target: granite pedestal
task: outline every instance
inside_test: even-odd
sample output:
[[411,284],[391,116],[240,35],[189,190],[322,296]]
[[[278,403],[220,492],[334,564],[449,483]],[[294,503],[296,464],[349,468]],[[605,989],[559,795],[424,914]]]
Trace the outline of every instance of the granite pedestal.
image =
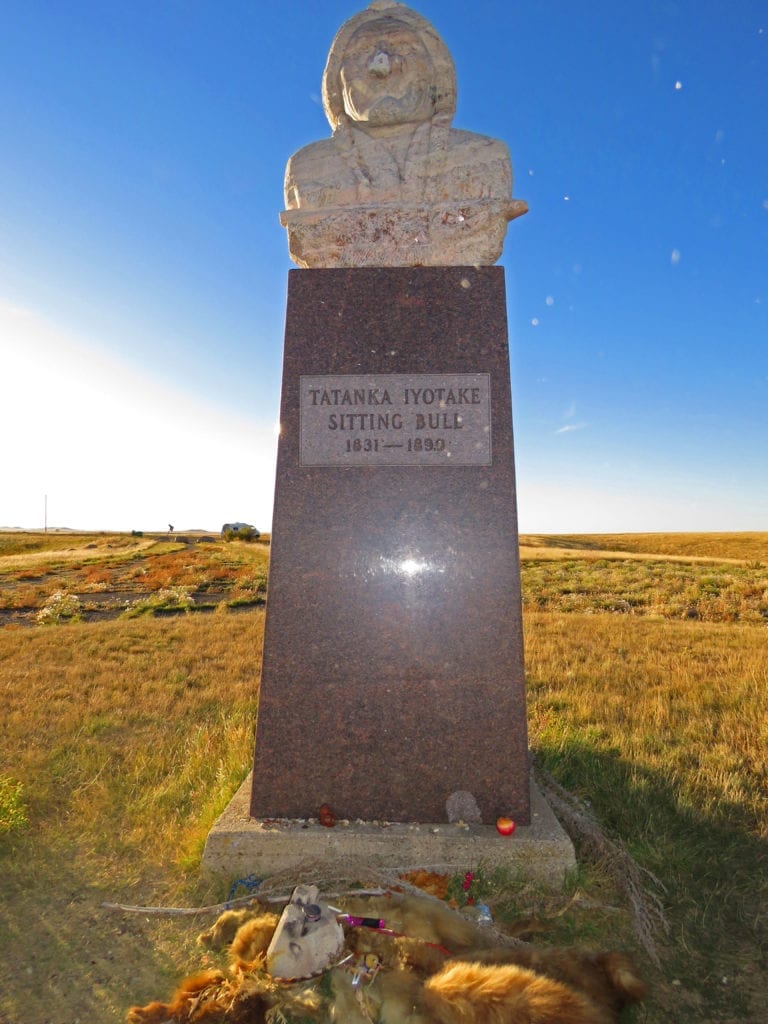
[[377,878],[400,871],[423,869],[453,874],[480,867],[487,871],[500,866],[515,877],[557,890],[576,863],[573,845],[535,784],[531,782],[531,824],[518,827],[512,836],[499,836],[494,825],[449,823],[397,823],[340,821],[331,829],[316,822],[259,820],[250,817],[251,780],[249,776],[213,827],[207,839],[202,861],[205,873],[228,886],[235,880],[252,874],[258,877],[294,872],[296,881],[313,882],[334,876],[340,869],[365,884],[375,883]]
[[269,583],[250,813],[255,819],[312,817],[327,803],[339,819],[446,822],[446,800],[457,791],[471,792],[486,825],[503,813],[526,825],[530,814],[516,506],[504,275],[500,267],[304,269],[289,274],[281,417]]

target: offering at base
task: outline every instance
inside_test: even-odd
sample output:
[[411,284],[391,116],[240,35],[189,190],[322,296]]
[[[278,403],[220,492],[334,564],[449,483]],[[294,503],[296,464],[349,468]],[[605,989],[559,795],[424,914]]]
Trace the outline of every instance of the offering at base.
[[[479,922],[474,924],[436,899],[401,895],[391,891],[377,897],[338,896],[347,936],[340,955],[320,976],[289,984],[265,973],[262,954],[275,927],[276,916],[257,907],[238,915],[241,923],[232,941],[229,925],[233,911],[226,912],[226,929],[220,920],[198,940],[209,949],[228,945],[232,969],[228,977],[222,970],[201,970],[181,982],[170,1001],[132,1007],[127,1013],[127,1024],[155,1024],[170,1021],[192,1024],[226,1020],[230,1024],[252,1024],[256,1021],[304,1021],[315,1024],[370,1024],[374,1021],[411,1024],[487,1024],[491,1021],[555,1021],[571,1024],[619,1024],[621,1008],[643,998],[645,988],[631,960],[621,953],[502,944],[492,945],[501,935]],[[386,929],[354,925],[351,920],[386,921]],[[214,932],[224,941],[213,943]]]
[[312,885],[299,885],[294,890],[290,901],[285,908],[266,954],[267,970],[272,977],[285,980],[309,978],[318,974],[332,965],[339,956],[344,944],[344,932],[333,911],[325,904],[319,903],[319,887]]

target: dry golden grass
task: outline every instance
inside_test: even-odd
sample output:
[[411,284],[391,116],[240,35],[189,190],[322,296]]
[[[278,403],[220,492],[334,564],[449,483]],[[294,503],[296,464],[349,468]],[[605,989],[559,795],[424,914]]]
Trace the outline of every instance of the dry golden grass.
[[534,560],[559,561],[566,559],[577,559],[585,561],[595,561],[614,560],[643,562],[661,558],[668,563],[743,564],[746,560],[741,558],[719,557],[712,555],[677,555],[666,553],[641,552],[607,548],[584,548],[520,544],[520,557],[522,561]]
[[[1,1024],[47,1024],[52,1018],[91,1024],[121,1021],[127,1005],[160,996],[200,961],[193,945],[198,923],[115,916],[99,909],[102,900],[144,904],[214,902],[226,893],[208,891],[196,874],[202,844],[211,824],[250,767],[263,620],[262,610],[233,613],[223,604],[212,614],[0,629],[0,700],[5,713],[0,739],[0,772],[19,782],[30,828],[0,835],[0,946],[25,966],[0,984]],[[588,803],[608,830],[623,839],[640,862],[662,878],[672,933],[662,949],[662,972],[646,965],[653,995],[631,1019],[652,1024],[759,1021],[768,1001],[768,871],[766,822],[768,818],[768,630],[764,620],[712,622],[676,614],[679,587],[694,587],[703,600],[714,600],[727,572],[759,602],[760,560],[767,535],[683,539],[686,558],[741,558],[742,566],[672,565],[676,536],[652,540],[599,538],[611,551],[636,544],[668,554],[643,563],[606,559],[593,538],[554,538],[550,549],[567,546],[580,557],[526,563],[524,577],[526,654],[531,739],[545,767]],[[165,543],[126,558],[111,558],[73,572],[93,587],[141,582],[222,586],[247,596],[262,584],[267,551],[234,544],[183,549]],[[542,941],[577,941],[606,946],[631,940],[624,916],[602,906],[621,899],[598,871],[583,868],[569,909],[550,922]],[[657,616],[605,612],[616,593],[622,601],[652,593]],[[18,567],[2,576],[8,601],[16,588],[36,587]],[[528,894],[497,893],[498,907],[528,909]],[[563,612],[557,601],[580,595],[589,613]],[[59,585],[73,569],[52,566],[44,585]]]
[[[211,823],[242,778],[250,758],[262,642],[262,615],[214,614],[201,623],[185,617],[171,620],[134,620],[30,630],[21,641],[18,631],[0,631],[0,697],[4,711],[3,761],[23,783],[32,816],[44,831],[53,818],[77,821],[80,840],[88,840],[107,860],[117,862],[128,852],[167,866],[194,856]],[[115,807],[121,809],[117,827],[108,828]]]
[[0,837],[0,945],[23,969],[6,975],[0,989],[0,1020],[5,1024],[48,1024],[52,1019],[98,1024],[123,1020],[127,1005],[170,987],[194,956],[194,936],[165,919],[126,918],[99,909],[101,901],[195,905],[221,898],[200,882],[197,869],[206,834],[251,764],[263,620],[262,610],[162,620],[147,618],[55,627],[0,630],[0,699],[6,716],[0,738],[0,768],[22,783],[24,805],[30,819],[30,829]]
[[562,553],[560,557],[626,557],[633,554],[641,557],[663,555],[676,560],[690,559],[721,562],[736,561],[768,561],[768,532],[718,533],[680,533],[599,534],[575,535],[522,535],[519,540],[528,557],[548,557],[547,549],[555,549]]
[[[561,769],[568,763],[569,751],[590,749],[597,764],[601,756],[623,760],[634,790],[653,784],[673,795],[677,808],[691,810],[714,823],[737,826],[756,838],[768,839],[768,632],[765,626],[735,628],[720,624],[665,623],[662,629],[658,623],[595,615],[563,617],[532,613],[526,616],[527,683],[529,698],[529,726],[533,745],[558,758]],[[580,779],[577,790],[587,797],[593,784],[603,789],[604,781],[600,777]]]
[[524,604],[526,608],[559,612],[595,613],[604,612],[660,618],[768,624],[768,570],[757,563],[698,563],[690,560],[676,561],[666,556],[616,558],[533,558],[522,563],[521,572]]
[[0,570],[12,569],[24,566],[37,569],[45,565],[62,565],[68,563],[86,561],[90,562],[133,554],[152,547],[155,542],[151,539],[140,538],[132,539],[126,538],[126,543],[118,545],[110,544],[103,537],[89,538],[70,540],[59,539],[58,543],[52,543],[38,550],[17,551],[0,556]]
[[529,613],[525,617],[526,653],[530,738],[542,761],[566,787],[580,796],[612,834],[622,837],[643,866],[657,874],[666,887],[664,898],[672,930],[671,940],[663,945],[664,976],[655,978],[650,1001],[637,1013],[639,1021],[758,1021],[768,1000],[765,969],[768,943],[768,629],[765,625],[656,621],[609,615]]

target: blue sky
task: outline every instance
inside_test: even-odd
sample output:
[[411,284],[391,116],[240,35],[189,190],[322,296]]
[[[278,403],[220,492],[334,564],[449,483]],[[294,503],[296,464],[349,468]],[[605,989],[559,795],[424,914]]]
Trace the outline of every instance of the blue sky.
[[[291,267],[279,218],[285,161],[294,150],[330,133],[319,100],[322,68],[335,30],[363,4],[224,0],[4,0],[2,6],[0,116],[0,526],[42,526],[46,493],[49,525],[109,529],[215,528],[234,518],[270,528],[287,270]],[[522,531],[768,530],[768,9],[762,0],[628,0],[624,2],[422,0],[414,6],[436,25],[455,57],[460,90],[455,125],[506,140],[513,158],[516,197],[529,201],[530,213],[511,224],[505,248],[520,523]]]

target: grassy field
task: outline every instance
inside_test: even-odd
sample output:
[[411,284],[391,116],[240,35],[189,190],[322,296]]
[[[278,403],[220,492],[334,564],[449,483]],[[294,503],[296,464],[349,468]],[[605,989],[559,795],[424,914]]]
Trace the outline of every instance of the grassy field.
[[[4,716],[0,753],[0,949],[19,969],[5,973],[0,989],[1,1024],[109,1024],[123,1019],[127,1005],[165,995],[180,976],[200,966],[196,920],[117,914],[100,909],[102,901],[163,905],[196,905],[224,898],[200,881],[197,868],[206,832],[251,765],[268,546],[98,535],[85,536],[0,535],[0,691]],[[768,534],[522,537],[524,612],[531,740],[539,761],[660,882],[669,934],[656,934],[661,967],[653,964],[632,932],[630,908],[616,872],[582,852],[579,871],[561,897],[547,897],[512,879],[498,884],[491,901],[499,922],[535,915],[543,929],[536,941],[634,947],[652,994],[630,1019],[649,1024],[764,1021],[768,995]]]
[[92,621],[155,614],[172,614],[179,611],[206,612],[222,606],[239,607],[263,605],[266,592],[268,557],[268,538],[251,544],[223,542],[210,537],[181,536],[174,539],[101,534],[93,535],[0,534],[0,625],[26,625],[38,621],[59,622],[63,620]]

